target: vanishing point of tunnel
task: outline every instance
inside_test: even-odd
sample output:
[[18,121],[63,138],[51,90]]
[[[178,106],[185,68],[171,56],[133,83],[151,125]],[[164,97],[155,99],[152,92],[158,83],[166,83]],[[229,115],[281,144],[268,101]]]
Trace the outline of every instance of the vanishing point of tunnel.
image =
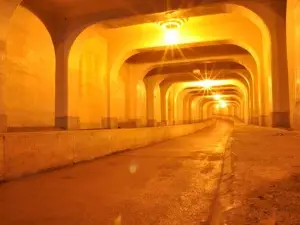
[[223,225],[300,225],[300,0],[39,0],[0,0],[0,225]]

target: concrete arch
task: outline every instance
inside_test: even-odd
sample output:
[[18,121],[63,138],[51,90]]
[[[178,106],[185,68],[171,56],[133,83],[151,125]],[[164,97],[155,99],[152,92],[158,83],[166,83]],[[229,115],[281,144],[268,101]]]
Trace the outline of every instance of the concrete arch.
[[[218,102],[213,99],[208,97],[204,98],[203,96],[199,96],[190,94],[188,94],[184,100],[185,104],[184,105],[184,111],[186,112],[185,116],[185,120],[189,122],[187,123],[192,123],[198,121],[206,120],[207,116],[205,111],[203,108],[203,104],[210,101]],[[223,98],[227,102],[228,102],[228,98],[232,99],[237,99],[240,103],[243,115],[245,115],[245,118],[248,118],[248,105],[245,104],[245,98],[242,98],[236,95],[224,95]],[[197,120],[194,119],[197,118]]]
[[[181,95],[186,87],[181,84],[170,83],[164,86],[161,91],[159,87],[161,83],[162,83],[167,79],[168,75],[156,75],[158,76],[146,77],[145,81],[147,88],[147,108],[148,120],[159,122],[164,121],[168,121],[170,117],[174,118],[174,122],[177,124],[183,124],[183,119],[181,114],[182,108],[182,97]],[[251,105],[253,104],[253,100],[252,100],[251,96],[253,92],[250,86],[245,82],[245,87],[249,92],[250,95],[249,100]],[[169,108],[172,104],[178,106],[174,108],[174,114],[175,115],[171,116]],[[170,91],[173,87],[174,93],[172,94],[174,99],[170,99],[169,96]],[[180,98],[177,96],[181,96]],[[243,74],[240,75],[243,76]]]
[[[230,104],[232,101],[236,101],[239,104],[240,114],[241,119],[246,123],[248,123],[247,117],[248,113],[248,110],[247,105],[244,104],[243,99],[237,96],[232,96],[228,99],[226,99],[226,102]],[[217,103],[217,101],[209,99],[206,100],[208,101],[201,101],[199,106],[201,111],[202,111],[202,120],[205,120],[209,118],[209,115],[211,111],[208,111],[208,107],[210,106],[210,103],[213,104]],[[221,112],[221,113],[226,115],[226,111],[224,112],[225,111]],[[229,106],[224,109],[228,110]]]
[[[197,110],[199,115],[199,119],[202,120],[202,113],[203,115],[202,107],[200,105],[204,99],[204,98],[199,97],[193,100],[196,101],[196,110]],[[232,95],[235,94],[237,96],[241,99],[241,102],[245,101],[245,96],[243,96],[243,95],[237,87],[231,87],[227,89],[232,90],[234,91],[230,94]],[[226,95],[228,95],[227,93],[226,91]],[[224,91],[224,88],[223,89]]]
[[[236,101],[231,101],[228,107],[228,112],[227,110],[228,115],[225,114],[225,116],[229,116],[237,119],[241,121],[243,121],[243,119],[239,116],[241,110],[240,109],[240,104]],[[209,117],[212,116],[212,117],[217,116],[223,116],[221,115],[227,112],[225,110],[225,112],[221,110],[216,109],[215,106],[217,104],[211,103],[213,104],[208,104],[207,109]]]
[[[251,8],[254,14],[250,11],[244,11],[243,8],[239,10],[242,13],[248,14],[248,16],[252,21],[256,21],[261,30],[264,30],[264,38],[268,38],[270,42],[266,42],[266,51],[264,55],[264,60],[266,63],[264,72],[269,74],[269,76],[264,85],[269,86],[272,84],[272,96],[271,94],[273,105],[272,110],[272,123],[276,126],[282,126],[289,127],[290,124],[289,119],[289,112],[290,108],[289,103],[289,89],[287,77],[284,75],[287,73],[286,52],[286,47],[284,43],[286,39],[285,32],[286,25],[284,16],[285,1],[277,1],[273,3],[273,8],[255,1],[239,1],[239,3],[247,8]],[[271,123],[266,121],[264,122]]]
[[34,13],[22,6],[18,6],[14,11],[10,18],[6,36],[7,40],[5,44],[5,59],[4,72],[1,76],[2,90],[2,96],[4,100],[3,107],[5,111],[6,122],[8,127],[26,127],[54,127],[55,97],[55,52],[51,36],[47,28],[44,24]]
[[[263,74],[266,75],[259,79],[259,90],[263,92],[258,94],[263,97],[258,100],[267,100],[268,104],[263,104],[260,108],[260,114],[263,118],[263,120],[270,121],[269,114],[273,113],[273,122],[277,123],[279,118],[285,115],[288,107],[286,101],[288,97],[286,94],[286,79],[283,74],[285,74],[284,63],[280,64],[280,57],[284,56],[284,48],[279,43],[280,32],[284,22],[280,16],[273,7],[267,7],[263,4],[245,1],[237,1],[233,0],[226,3],[209,4],[212,14],[215,13],[231,14],[240,18],[251,21],[250,23],[257,27],[265,40],[265,44],[251,44],[251,39],[241,39],[235,43],[241,46],[247,46],[250,52],[257,61],[259,76]],[[126,40],[122,43],[114,45],[114,40],[109,41],[108,47],[110,52],[107,62],[109,71],[107,77],[107,93],[108,105],[106,114],[110,117],[117,116],[116,109],[112,106],[115,99],[111,99],[111,93],[115,92],[114,86],[115,80],[114,74],[119,72],[120,65],[123,65],[122,55],[127,54],[126,52],[133,50],[155,46],[158,42],[150,44],[146,42],[142,43],[143,38],[151,32],[153,24],[144,25],[136,25],[140,30],[148,32],[141,35],[141,43],[136,43],[132,45]],[[68,73],[64,67],[62,61],[67,61],[68,47],[69,43],[73,39],[84,29],[92,24],[100,21],[92,20],[80,22],[80,26],[72,26],[67,27],[63,37],[63,43],[58,42],[59,37],[54,37],[56,45],[55,48],[57,54],[57,79],[65,76],[58,76],[61,73]],[[1,18],[5,18],[0,23],[4,25],[1,33],[5,34],[6,23],[9,19],[14,9],[22,1],[18,0],[9,1],[1,0]],[[56,101],[56,117],[62,117],[67,115],[71,117],[68,113],[68,98],[63,90],[67,89],[65,85],[64,88],[56,87],[56,100],[61,95],[66,99],[61,105],[59,101]],[[200,38],[201,43],[208,41],[224,43],[236,42],[228,32],[228,35],[218,35],[213,40],[209,38],[209,34],[206,38]],[[109,39],[117,33],[111,33],[106,35]],[[57,80],[55,84],[63,86],[61,80]],[[185,43],[191,43],[195,41],[192,37]],[[196,32],[192,32],[191,36],[198,37]],[[156,38],[160,39],[161,35],[158,31]],[[128,33],[130,28],[121,28]],[[285,88],[278,88],[280,83]],[[6,43],[6,37],[1,39]],[[271,85],[277,87],[272,90]],[[271,107],[264,109],[265,105]],[[192,24],[197,24],[196,19]],[[280,29],[275,28],[280,24]],[[275,74],[272,78],[268,75]],[[118,55],[120,49],[123,51]],[[213,15],[209,20],[213,20]],[[6,51],[2,50],[2,55]],[[230,21],[229,17],[225,17]]]
[[[137,43],[132,43],[134,44],[130,45],[127,43],[125,50],[124,49],[124,45],[123,47],[119,46],[115,47],[119,50],[122,49],[125,51],[121,51],[124,52],[117,56],[117,58],[111,67],[112,71],[111,69],[110,75],[113,80],[114,78],[112,77],[116,76],[117,73],[118,75],[118,68],[120,68],[124,61],[132,55],[134,54],[134,52],[130,52],[131,49],[136,49],[139,47],[143,47],[142,45],[140,46],[137,45]],[[223,40],[219,40],[220,42],[225,43],[230,43],[228,42],[241,46],[246,46],[242,44],[238,44],[232,41],[224,41],[224,38]],[[144,43],[145,40],[140,39],[140,41]],[[207,36],[207,38],[212,36],[211,34]],[[159,32],[158,30],[157,32]],[[149,45],[148,47],[150,47]],[[112,52],[114,52],[113,50]],[[114,55],[113,53],[112,55]],[[112,80],[111,82],[113,82]],[[151,33],[151,30],[150,31]],[[259,47],[258,48],[259,50]],[[251,53],[251,50],[250,51]]]
[[[220,84],[223,82],[223,83],[221,86],[225,84],[230,85],[228,84],[233,85],[238,87],[238,88],[241,92],[247,99],[244,100],[246,100],[246,104],[248,104],[252,106],[251,102],[251,96],[249,96],[250,92],[246,85],[239,81],[231,79],[227,79],[229,80],[222,80]],[[179,94],[174,97],[178,98],[180,98],[176,101],[179,102],[179,107],[177,108],[180,112],[181,108],[181,103],[185,97],[185,95],[184,97],[185,92],[184,90],[189,87],[193,87],[197,86],[197,82],[184,82],[186,83],[178,84],[177,86],[176,93],[178,93]],[[188,113],[189,112],[184,112],[183,115],[183,119],[181,119],[184,121],[188,121],[188,120],[184,115],[187,115]],[[170,90],[172,87],[173,89],[175,85],[172,85],[168,90]],[[176,114],[178,113],[174,112],[176,116]],[[178,120],[180,121],[182,120],[180,119]],[[252,114],[248,115],[251,116],[251,115]],[[180,114],[179,117],[180,118]]]
[[[147,76],[150,72],[160,67],[158,66],[164,65],[163,61],[162,63],[150,63],[139,65],[133,65],[131,68],[132,73],[139,77],[135,79],[143,78],[144,82],[146,83],[148,95],[148,100],[147,100],[149,107],[148,107],[150,111],[148,111],[149,116],[148,116],[151,121],[155,120],[160,121],[161,116],[159,115],[161,111],[156,108],[153,101],[150,97],[151,95],[153,98],[153,92],[156,87],[168,77],[168,75],[158,74],[153,77]],[[255,103],[253,114],[253,118],[254,116],[258,122],[258,118],[259,104],[258,106],[259,99],[257,94],[259,91],[257,85],[257,80],[256,74],[252,74],[251,71],[247,71],[247,76],[241,71],[235,70],[233,72],[238,74],[246,80],[250,95],[252,96],[251,102]],[[237,57],[232,61],[244,66],[246,61],[244,57],[239,58]],[[178,61],[174,62],[170,61],[171,62],[164,62],[168,65],[172,65],[183,61]],[[251,67],[254,71],[256,70],[252,63],[248,63],[247,68]],[[134,92],[129,95],[134,98]],[[157,115],[154,119],[154,114]],[[245,63],[241,63],[242,60]],[[155,118],[160,118],[156,120]],[[158,106],[159,104],[155,104]],[[198,59],[201,61],[203,60]]]
[[107,57],[105,53],[107,52],[107,41],[99,33],[96,25],[87,28],[78,36],[71,47],[69,52],[68,63],[68,115],[76,120],[74,122],[78,123],[78,127],[85,129],[104,128],[105,124],[107,105],[107,91],[106,87],[107,77]]
[[[175,118],[180,122],[185,123],[189,123],[187,122],[191,120],[187,117],[190,113],[188,108],[186,107],[188,106],[183,103],[188,104],[185,100],[186,96],[190,93],[189,92],[195,91],[192,89],[181,89],[183,90],[179,91],[179,95],[177,95],[177,110],[175,113],[176,117]],[[242,93],[240,88],[236,86],[232,86],[234,87],[230,87],[230,89],[234,89],[238,91],[244,98],[244,101],[247,96],[243,96],[245,95]],[[222,87],[219,89],[224,90],[226,89],[226,87]],[[196,106],[196,108],[199,108],[199,106]],[[213,90],[215,90],[214,88]],[[203,97],[205,97],[204,95]]]
[[[242,72],[236,71],[238,73],[247,81],[249,87],[252,86],[249,90],[249,92],[252,97],[251,96],[251,101],[254,107],[254,109],[251,116],[254,123],[257,124],[259,123],[259,112],[261,100],[259,97],[260,89],[258,86],[258,77],[256,69],[256,65],[250,62],[248,57],[239,57],[237,56],[233,58],[230,58],[230,61],[235,62],[239,64],[244,66],[248,72],[250,76],[250,79],[245,76]],[[136,66],[138,67],[135,71],[136,74],[149,74],[152,71],[158,68],[160,68],[159,66],[164,64],[165,63],[157,64],[159,63],[155,64],[148,64],[140,66]],[[171,62],[173,61],[169,62],[164,62],[168,65],[172,65],[178,63],[182,62],[181,61]],[[222,62],[225,58],[219,58]],[[214,58],[212,58],[212,60],[217,60]],[[199,60],[195,60],[196,63]]]
[[[192,121],[196,120],[197,121],[202,121],[203,119],[203,104],[207,101],[214,98],[211,97],[213,96],[194,96],[192,100],[192,104],[194,104],[196,110],[192,111]],[[245,102],[245,99],[241,96],[233,94],[224,94],[226,95],[222,95],[222,99],[226,101],[232,98],[237,100],[240,104],[243,110],[244,111],[245,111],[249,108],[247,106],[242,103]],[[229,109],[229,106],[228,107]]]
[[[282,74],[285,69],[285,66],[279,67],[276,62],[279,56],[277,50],[273,43],[277,43],[278,41],[276,35],[278,36],[278,32],[276,30],[276,26],[272,21],[274,19],[282,25],[280,17],[276,12],[271,9],[266,9],[266,7],[260,4],[244,2],[237,6],[235,6],[236,2],[232,2],[234,3],[225,5],[222,10],[233,11],[238,15],[243,16],[248,15],[251,21],[258,27],[263,34],[264,44],[257,48],[248,46],[248,50],[254,57],[258,63],[259,70],[259,74],[265,74],[260,80],[259,86],[261,91],[260,96],[263,96],[260,102],[265,102],[261,107],[261,118],[264,122],[263,123],[267,125],[281,123],[278,119],[280,117],[285,117],[287,107],[283,104],[278,104],[279,98],[288,98],[286,91],[282,90],[280,91],[285,92],[281,97],[277,88],[273,90],[272,85],[278,86],[278,82],[281,81],[285,85],[286,81]],[[131,49],[135,49],[137,42],[132,46],[127,42],[123,53],[117,61],[121,62],[125,60],[126,56],[124,57]],[[247,46],[246,42],[240,42],[238,43],[234,43],[240,46]],[[231,39],[225,39],[227,38],[218,41],[220,41],[233,43]],[[139,46],[140,48],[149,47],[144,42]],[[262,10],[266,10],[266,15],[262,15]],[[274,56],[271,57],[273,51],[275,51]],[[284,53],[281,47],[280,48],[280,52]],[[276,104],[273,111],[273,103]],[[217,41],[216,37],[215,39],[209,41]],[[202,37],[202,41],[206,40]],[[143,39],[141,34],[141,41]],[[270,77],[272,73],[274,76]],[[260,54],[254,54],[258,52]],[[274,114],[270,113],[274,111]]]
[[[203,120],[207,120],[208,119],[212,116],[211,112],[213,111],[211,110],[209,111],[208,109],[212,107],[215,103],[215,101],[209,101],[205,103],[204,103],[203,107],[204,117],[203,115]],[[233,104],[237,106],[236,108],[237,108],[239,112],[240,112],[241,107],[240,103],[236,100],[229,100],[228,102],[231,104]],[[244,118],[238,114],[241,114],[239,113],[237,113],[239,119],[244,120]]]

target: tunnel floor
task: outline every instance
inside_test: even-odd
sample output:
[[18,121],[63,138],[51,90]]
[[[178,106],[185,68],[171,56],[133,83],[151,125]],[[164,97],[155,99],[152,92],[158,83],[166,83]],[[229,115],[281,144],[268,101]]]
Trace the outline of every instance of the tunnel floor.
[[[156,145],[111,155],[91,162],[82,163],[74,166],[13,181],[0,185],[0,225],[56,225],[60,224],[69,225],[97,225],[101,224],[125,225],[206,224],[209,218],[218,222],[212,224],[242,225],[264,224],[268,225],[283,224],[299,224],[300,198],[300,133],[298,132],[252,126],[236,125],[232,132],[232,128],[230,124],[218,121],[216,126],[210,127],[191,135],[167,141]],[[225,149],[226,142],[230,134],[229,143]]]
[[207,220],[214,191],[220,171],[221,157],[225,144],[224,140],[228,137],[231,126],[223,122],[218,122],[216,126],[210,127],[191,135],[171,140],[155,145],[108,156],[97,160],[54,171],[25,178],[0,185],[0,225],[42,225],[57,225],[61,224],[68,225],[89,225],[120,224],[124,225],[177,224],[199,224],[199,222]]
[[231,150],[235,156],[233,160],[235,165],[233,169],[234,178],[231,186],[232,190],[232,197],[234,201],[232,208],[224,213],[226,224],[251,225],[255,224],[274,225],[278,224],[293,225],[300,225],[300,131],[289,131],[281,129],[266,128],[254,126],[237,125],[232,134],[232,141]]

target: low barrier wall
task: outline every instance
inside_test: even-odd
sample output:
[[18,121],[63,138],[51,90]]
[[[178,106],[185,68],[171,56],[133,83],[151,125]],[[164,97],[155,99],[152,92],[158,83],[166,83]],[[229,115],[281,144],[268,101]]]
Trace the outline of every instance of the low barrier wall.
[[190,134],[214,124],[216,120],[209,120],[200,123],[183,125],[126,129],[89,130],[63,131],[6,133],[0,134],[0,180],[8,180],[35,173],[93,159],[113,153],[129,149],[133,149],[153,144],[174,138]]

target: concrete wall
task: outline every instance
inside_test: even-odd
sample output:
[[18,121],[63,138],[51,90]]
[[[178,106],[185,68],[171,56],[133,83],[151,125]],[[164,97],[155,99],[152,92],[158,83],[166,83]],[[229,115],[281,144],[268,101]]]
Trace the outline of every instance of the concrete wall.
[[7,71],[5,75],[3,89],[3,95],[6,107],[7,121],[9,127],[31,127],[54,126],[55,82],[55,53],[51,38],[46,28],[40,20],[32,13],[23,7],[19,6],[14,13],[10,21],[10,25],[7,36],[7,59],[6,63]]
[[6,133],[0,135],[0,146],[1,150],[0,163],[0,179],[7,180],[49,169],[68,165],[82,161],[90,160],[112,153],[128,149],[132,149],[156,143],[177,137],[193,133],[203,128],[214,124],[215,120],[209,120],[204,122],[195,124],[172,126],[146,128],[124,129],[93,130],[79,131],[63,131],[43,132],[21,133]]

